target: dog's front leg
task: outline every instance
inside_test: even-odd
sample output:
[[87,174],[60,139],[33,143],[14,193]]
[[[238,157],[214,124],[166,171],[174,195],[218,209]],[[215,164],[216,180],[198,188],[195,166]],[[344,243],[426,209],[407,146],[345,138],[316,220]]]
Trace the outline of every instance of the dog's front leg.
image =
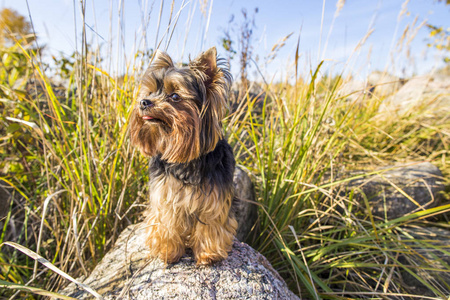
[[177,220],[181,220],[170,207],[163,211],[157,209],[149,211],[146,219],[147,231],[147,236],[146,243],[149,247],[151,257],[158,257],[167,263],[173,263],[178,261],[185,252],[185,237],[182,235],[184,230],[180,230],[180,224],[177,224]]
[[192,233],[190,242],[198,265],[208,265],[214,262],[227,258],[228,253],[231,249],[238,224],[234,217],[233,213],[230,211],[232,196],[231,194],[219,200],[216,196],[216,192],[211,194],[204,203],[204,209],[200,210],[197,222]]

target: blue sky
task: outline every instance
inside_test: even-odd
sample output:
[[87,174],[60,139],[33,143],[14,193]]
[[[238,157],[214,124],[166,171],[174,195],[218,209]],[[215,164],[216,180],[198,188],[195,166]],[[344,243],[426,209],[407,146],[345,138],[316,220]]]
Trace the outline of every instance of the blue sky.
[[[187,61],[189,53],[193,56],[214,45],[223,56],[224,52],[220,41],[224,31],[229,28],[232,39],[237,40],[238,29],[243,19],[241,11],[244,7],[251,16],[257,6],[252,46],[254,54],[261,69],[268,78],[283,78],[292,74],[293,62],[297,41],[300,36],[300,72],[307,72],[316,66],[321,59],[326,59],[326,68],[339,72],[344,69],[361,77],[372,71],[386,69],[401,76],[427,72],[441,62],[442,54],[426,48],[427,29],[421,28],[410,45],[409,56],[405,48],[398,52],[397,41],[403,34],[403,30],[417,18],[416,26],[426,20],[445,28],[450,28],[450,6],[431,0],[391,1],[347,0],[336,19],[336,0],[282,1],[248,0],[244,1],[228,0],[208,2],[202,15],[201,8],[203,0],[175,0],[172,21],[180,10],[178,22],[167,50],[177,61]],[[104,55],[111,58],[113,72],[122,73],[125,69],[125,62],[131,60],[136,51],[154,48],[161,0],[111,0],[86,0],[86,23],[92,30],[88,28],[88,38],[94,45],[101,44]],[[28,0],[31,15],[40,43],[47,45],[48,54],[71,53],[80,48],[81,38],[81,9],[78,0]],[[13,8],[28,17],[27,0],[0,0],[1,7]],[[275,59],[268,64],[266,58],[275,43],[290,33],[293,33]],[[168,24],[172,1],[164,1],[159,39],[163,36]],[[374,30],[359,51],[353,51],[370,29]],[[236,58],[232,63],[232,72],[237,75],[239,63]],[[402,5],[407,9],[399,19]],[[257,69],[253,67],[249,72],[253,77]],[[162,39],[162,48],[166,47],[166,39]],[[208,18],[209,9],[212,15]],[[233,22],[229,22],[233,14]]]

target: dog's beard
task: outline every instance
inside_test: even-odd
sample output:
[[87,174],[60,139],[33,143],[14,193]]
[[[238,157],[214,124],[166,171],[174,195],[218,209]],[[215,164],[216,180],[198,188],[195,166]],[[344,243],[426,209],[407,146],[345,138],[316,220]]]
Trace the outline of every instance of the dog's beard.
[[166,130],[161,126],[163,125],[153,121],[153,122],[144,120],[141,116],[139,112],[137,107],[133,112],[130,120],[131,136],[132,143],[136,145],[145,156],[154,156],[158,154],[163,147],[161,145],[164,141],[163,136],[167,135]]

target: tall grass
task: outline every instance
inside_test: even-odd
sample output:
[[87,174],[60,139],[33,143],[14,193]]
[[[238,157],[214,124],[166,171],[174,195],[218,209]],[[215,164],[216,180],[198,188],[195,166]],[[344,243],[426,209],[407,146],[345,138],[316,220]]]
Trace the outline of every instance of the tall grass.
[[[447,298],[450,288],[443,283],[418,274],[422,272],[450,272],[450,268],[438,257],[444,267],[441,271],[425,267],[430,263],[421,251],[433,250],[445,254],[450,250],[437,245],[435,240],[422,241],[413,237],[409,231],[416,226],[430,225],[448,228],[449,224],[444,215],[450,208],[447,204],[392,220],[379,220],[363,212],[368,202],[358,203],[352,194],[341,193],[341,187],[348,179],[342,177],[343,171],[391,164],[396,161],[431,161],[439,165],[445,174],[449,174],[449,117],[445,115],[426,115],[427,104],[395,119],[377,112],[383,98],[371,97],[352,101],[340,93],[345,78],[328,76],[323,61],[307,76],[296,76],[295,82],[264,82],[259,98],[249,94],[237,100],[238,107],[225,121],[225,130],[240,166],[247,170],[255,183],[259,210],[259,220],[249,243],[266,256],[295,292],[303,297],[332,299],[367,298],[401,299],[416,296],[402,283],[405,272],[420,282],[437,299]],[[69,63],[67,73],[61,74],[67,83],[62,91],[53,84],[33,50],[20,42],[8,49],[1,49],[3,69],[0,73],[1,175],[0,179],[12,186],[14,199],[4,220],[0,242],[13,241],[44,257],[54,266],[75,278],[89,273],[113,244],[123,228],[142,219],[141,212],[146,203],[147,161],[130,145],[127,130],[130,108],[139,85],[139,77],[152,55],[140,53],[125,66],[126,73],[120,78],[102,67],[100,52],[89,48],[84,37],[82,50]],[[60,275],[37,264],[30,258],[10,248],[11,244],[2,244],[0,259],[2,296],[29,298],[34,297],[22,291],[28,286],[40,287],[30,292],[57,291],[67,283]]]
[[[433,267],[425,268],[430,262],[418,252],[438,250],[444,256],[449,247],[440,249],[442,242],[417,240],[408,233],[413,226],[441,226],[448,229],[448,221],[435,219],[431,220],[426,216],[442,216],[450,210],[449,204],[392,220],[381,220],[362,212],[370,205],[368,201],[360,203],[350,194],[343,193],[342,186],[351,178],[345,178],[345,173],[353,169],[364,168],[371,170],[397,162],[416,161],[432,161],[448,173],[447,148],[449,119],[445,112],[432,118],[426,116],[427,104],[399,118],[380,115],[378,108],[381,101],[375,97],[349,102],[346,95],[338,96],[341,80],[323,82],[317,78],[323,64],[319,64],[309,80],[294,86],[284,83],[279,90],[275,84],[266,87],[265,94],[274,95],[272,100],[265,97],[261,115],[254,115],[252,109],[255,103],[248,100],[249,109],[243,123],[232,118],[228,130],[232,141],[236,143],[236,153],[245,153],[241,162],[255,178],[258,200],[261,205],[260,211],[259,234],[251,244],[268,257],[274,266],[287,280],[293,290],[308,297],[319,298],[378,298],[401,299],[412,297],[421,298],[425,295],[416,295],[402,284],[405,273],[411,274],[438,299],[445,299],[449,291],[443,282],[437,283],[430,277],[416,274],[436,271]],[[244,141],[246,133],[253,143],[249,144]],[[446,266],[442,258],[435,258]]]
[[[29,93],[22,92],[23,86],[17,89],[5,87],[10,102],[6,103],[2,112],[2,121],[9,135],[2,155],[6,163],[2,166],[8,170],[9,176],[0,178],[15,187],[15,201],[3,226],[2,242],[9,237],[45,256],[64,271],[75,276],[86,275],[114,242],[124,225],[130,224],[140,219],[134,215],[144,201],[147,177],[145,169],[146,164],[130,146],[126,135],[128,112],[134,98],[132,93],[138,84],[126,76],[121,84],[96,66],[96,61],[77,60],[68,79],[68,87],[64,95],[56,96],[54,87],[45,75],[33,54],[22,48],[16,50],[25,55],[32,71],[29,77],[35,84],[28,84]],[[6,257],[2,266],[4,277],[14,282],[21,282],[23,277],[36,279],[37,271],[32,269],[23,269],[20,277],[10,265],[21,264],[15,254],[11,257]],[[62,283],[56,275],[43,273],[49,288],[53,289]],[[8,236],[12,227],[22,230],[21,236]]]

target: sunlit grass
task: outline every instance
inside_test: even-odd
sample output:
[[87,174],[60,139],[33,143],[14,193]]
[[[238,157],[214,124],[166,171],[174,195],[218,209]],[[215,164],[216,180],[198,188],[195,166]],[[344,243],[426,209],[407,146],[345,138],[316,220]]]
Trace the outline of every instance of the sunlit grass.
[[[266,256],[295,293],[312,298],[348,299],[357,297],[399,299],[408,298],[411,293],[402,283],[402,273],[406,272],[424,285],[438,299],[448,297],[449,287],[431,280],[420,272],[450,272],[450,268],[437,256],[444,268],[437,271],[420,252],[432,250],[446,255],[450,251],[433,240],[419,240],[410,234],[411,228],[423,226],[450,227],[445,215],[450,209],[448,203],[393,220],[380,221],[364,211],[369,202],[358,203],[351,193],[344,193],[341,186],[350,179],[343,174],[355,169],[365,169],[373,173],[377,167],[391,165],[396,162],[429,161],[440,167],[445,175],[450,174],[449,162],[450,124],[449,116],[437,113],[429,114],[427,109],[431,99],[424,99],[422,105],[400,116],[380,113],[378,108],[384,99],[367,95],[351,101],[341,90],[344,78],[326,71],[326,63],[319,63],[309,74],[297,74],[298,58],[296,54],[296,82],[263,82],[260,97],[247,94],[236,100],[238,109],[231,111],[224,123],[226,134],[234,149],[238,165],[245,169],[255,183],[259,214],[259,218],[249,244]],[[0,72],[1,179],[13,187],[14,200],[2,222],[1,243],[11,240],[29,249],[30,258],[16,251],[8,244],[2,244],[0,256],[0,283],[2,296],[21,292],[26,284],[38,288],[30,291],[42,295],[46,291],[57,291],[68,283],[61,276],[38,265],[32,258],[41,255],[60,270],[75,278],[88,274],[113,244],[123,228],[142,219],[141,212],[146,202],[147,176],[147,161],[130,145],[127,130],[129,113],[138,87],[138,79],[152,57],[140,53],[124,68],[128,71],[121,77],[110,74],[99,61],[106,59],[97,52],[83,51],[76,56],[64,78],[67,84],[61,96],[33,51],[25,45],[19,44],[1,51],[3,68]],[[20,298],[32,298],[31,294],[19,293]]]
[[[369,202],[357,203],[352,194],[342,195],[341,187],[348,179],[342,176],[346,172],[360,168],[368,169],[367,175],[378,166],[392,165],[396,162],[421,161],[431,161],[440,166],[444,173],[448,172],[447,149],[449,120],[445,114],[437,114],[432,118],[425,116],[426,104],[405,115],[393,117],[379,112],[380,99],[371,98],[348,101],[346,96],[338,96],[339,80],[318,92],[318,86],[325,84],[317,80],[320,64],[308,83],[295,86],[285,83],[282,90],[277,91],[276,85],[266,86],[264,99],[259,99],[261,107],[256,114],[252,108],[257,104],[246,98],[248,109],[237,113],[239,120],[234,115],[228,127],[229,138],[236,145],[237,153],[243,153],[241,163],[255,178],[258,201],[261,205],[259,227],[252,245],[268,257],[277,270],[285,277],[293,290],[309,296],[329,298],[360,295],[385,297],[391,295],[400,299],[410,293],[401,284],[402,272],[408,272],[437,296],[444,297],[449,291],[418,274],[419,270],[425,272],[426,259],[411,249],[411,243],[415,243],[424,249],[429,249],[430,245],[403,234],[411,224],[422,224],[430,216],[442,215],[450,210],[449,204],[381,223],[362,211],[370,206]],[[405,264],[399,261],[399,256],[416,263]],[[439,226],[435,219],[425,226]],[[437,247],[443,255],[448,249]],[[439,225],[449,228],[445,221]]]

